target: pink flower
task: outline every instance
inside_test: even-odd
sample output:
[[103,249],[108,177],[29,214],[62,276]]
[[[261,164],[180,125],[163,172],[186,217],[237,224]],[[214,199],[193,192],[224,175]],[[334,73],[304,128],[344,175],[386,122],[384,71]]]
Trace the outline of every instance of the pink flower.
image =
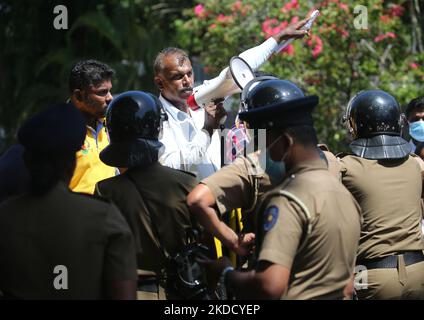
[[314,46],[313,51],[312,49],[312,54],[314,58],[318,58],[317,57],[323,50],[323,43],[322,39],[318,36],[316,35],[312,35],[311,40],[310,38],[307,42],[307,45],[311,47]]
[[347,38],[349,36],[349,32],[347,30],[343,29],[341,30],[340,31],[340,32],[342,36],[342,38]]
[[238,11],[240,10],[242,6],[242,1],[240,0],[235,1],[232,5],[232,9],[233,13],[234,11]]
[[340,2],[339,5],[340,9],[341,9],[347,12],[349,11],[349,8],[347,4],[343,3]]
[[214,23],[210,25],[209,28],[210,30],[211,28],[211,30],[216,28],[218,26],[216,25],[218,24]]
[[374,38],[374,42],[378,43],[379,42],[387,38],[394,38],[392,39],[396,38],[396,35],[392,32],[387,32],[389,33],[378,35],[378,36]]
[[280,28],[282,29],[286,28],[288,26],[288,22],[287,21],[283,21],[282,23],[281,21]]
[[400,5],[392,5],[390,9],[389,14],[394,17],[398,17],[402,16],[405,10],[405,8]]
[[378,43],[379,42],[383,40],[384,38],[385,40],[385,35],[383,34],[381,35],[380,35],[374,38],[374,42]]
[[293,9],[298,9],[299,5],[298,0],[293,0],[290,2],[285,4],[281,10],[281,12],[285,13],[288,12]]
[[225,23],[230,21],[231,19],[232,21],[232,17],[231,16],[227,16],[222,14],[219,14],[216,20],[219,22]]
[[294,48],[295,47],[291,44],[288,45],[288,46],[281,51],[281,53],[286,53],[291,56],[293,56],[295,51]]
[[297,23],[299,21],[299,17],[298,16],[294,16],[291,20],[290,24]]
[[391,20],[391,18],[387,15],[382,15],[381,17],[380,15],[380,19],[384,24],[388,24]]
[[195,6],[194,11],[195,14],[198,18],[202,18],[204,15],[204,6],[201,4],[197,4],[199,5]]
[[318,55],[323,51],[323,47],[318,45],[316,45],[312,52],[313,57],[316,58],[317,58]]
[[268,38],[280,32],[282,28],[281,25],[283,24],[278,25],[278,23],[279,23],[277,19],[266,19],[262,24],[262,30],[265,34],[265,38]]
[[419,65],[415,63],[410,63],[409,65],[411,69],[415,69],[419,68]]

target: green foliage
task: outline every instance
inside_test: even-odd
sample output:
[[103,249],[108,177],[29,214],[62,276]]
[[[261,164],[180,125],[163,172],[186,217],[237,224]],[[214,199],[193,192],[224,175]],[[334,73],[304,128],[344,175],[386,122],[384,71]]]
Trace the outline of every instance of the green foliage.
[[297,40],[283,53],[273,57],[262,69],[294,82],[301,86],[309,94],[317,94],[320,98],[320,105],[315,115],[320,140],[330,145],[333,150],[346,150],[346,131],[340,121],[343,112],[350,98],[360,90],[379,88],[392,93],[402,105],[424,92],[424,54],[416,48],[416,35],[422,34],[411,21],[416,13],[407,6],[407,1],[391,2],[379,0],[364,1],[368,14],[368,30],[355,29],[354,21],[359,18],[359,13],[355,14],[354,9],[360,2],[332,0],[317,2],[308,1],[248,0],[243,1],[225,0],[220,1],[206,0],[198,2],[197,7],[188,9],[184,13],[184,18],[175,22],[179,44],[189,50],[194,55],[199,55],[210,73],[217,74],[228,62],[231,57],[259,43],[292,21],[306,16],[308,11],[314,7],[320,10],[321,15],[317,18],[311,39]]
[[[173,22],[181,16],[182,9],[193,6],[194,2],[190,0],[124,0],[108,0],[104,1],[90,0],[65,0],[61,1],[49,0],[0,0],[0,154],[5,147],[13,142],[16,129],[26,118],[49,104],[66,101],[69,95],[67,87],[69,72],[73,64],[79,60],[91,58],[106,62],[116,70],[117,74],[113,81],[113,93],[136,89],[154,91],[152,63],[158,51],[173,43],[174,28]],[[54,7],[60,4],[68,8],[68,30],[56,30],[53,26],[53,19],[58,15],[53,13]]]

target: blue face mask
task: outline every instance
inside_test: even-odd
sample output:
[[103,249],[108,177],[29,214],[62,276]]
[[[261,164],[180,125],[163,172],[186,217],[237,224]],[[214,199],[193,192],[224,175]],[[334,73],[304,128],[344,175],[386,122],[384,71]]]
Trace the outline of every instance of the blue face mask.
[[409,133],[411,137],[417,141],[422,142],[424,142],[424,121],[420,120],[420,121],[413,122],[409,124]]
[[282,182],[284,177],[286,173],[285,162],[283,161],[273,161],[268,150],[266,150],[266,167],[265,171],[268,175],[272,184],[273,185],[277,185]]

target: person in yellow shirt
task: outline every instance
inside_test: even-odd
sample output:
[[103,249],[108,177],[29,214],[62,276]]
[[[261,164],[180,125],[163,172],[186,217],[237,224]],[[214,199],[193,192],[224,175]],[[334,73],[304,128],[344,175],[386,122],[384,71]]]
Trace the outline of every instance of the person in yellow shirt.
[[107,65],[101,62],[94,60],[85,60],[75,64],[71,71],[69,81],[69,87],[71,95],[70,99],[70,103],[80,110],[86,121],[87,131],[85,140],[81,150],[77,152],[77,158],[76,169],[69,185],[71,191],[94,194],[95,184],[99,181],[116,175],[116,168],[105,165],[99,158],[99,154],[109,143],[109,139],[106,132],[104,122],[106,108],[113,98],[110,91],[112,87],[111,81],[115,71]]

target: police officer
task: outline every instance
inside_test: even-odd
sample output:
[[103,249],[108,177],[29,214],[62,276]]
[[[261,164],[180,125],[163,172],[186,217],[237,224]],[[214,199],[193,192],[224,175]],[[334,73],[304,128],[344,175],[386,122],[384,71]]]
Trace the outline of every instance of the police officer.
[[[234,162],[202,181],[189,195],[188,202],[191,210],[206,229],[213,235],[221,240],[226,247],[242,256],[247,256],[254,239],[254,211],[264,194],[279,184],[283,178],[282,166],[274,163],[265,153],[260,151],[249,154],[245,157],[241,156],[237,157]],[[251,92],[259,82],[267,82],[263,90],[256,93],[255,99],[261,99],[263,103],[269,104],[293,101],[297,103],[298,99],[305,98],[309,104],[317,103],[317,97],[305,97],[302,91],[295,85],[288,81],[268,82],[277,78],[267,76],[256,78],[244,88],[242,95],[242,108],[246,108],[252,96]],[[236,208],[243,208],[243,234],[238,235],[227,226],[219,217]],[[262,131],[255,133],[256,137],[251,137],[251,143],[257,140],[257,145],[269,140],[269,136],[263,139]],[[329,157],[323,156],[319,149],[320,156],[326,160],[328,164],[333,163]],[[339,167],[337,167],[337,177],[339,174]],[[220,215],[215,215],[217,210]],[[271,94],[275,94],[274,98]]]
[[343,184],[348,188],[361,206],[363,222],[357,260],[357,294],[360,299],[424,299],[424,258],[423,254],[424,244],[421,229],[421,205],[420,201],[422,188],[421,171],[418,161],[410,154],[411,150],[410,144],[400,137],[402,119],[399,104],[393,96],[381,90],[369,90],[361,92],[354,96],[348,105],[344,118],[348,123],[348,127],[353,139],[350,148],[353,154],[345,156],[341,159]]
[[[279,80],[269,80],[256,85],[248,94],[246,101],[248,110],[240,114],[240,118],[248,123],[251,128],[267,128],[266,150],[261,150],[270,157],[266,167],[272,181],[274,177],[280,179],[280,183],[262,197],[257,212],[256,235],[258,262],[254,272],[235,272],[229,266],[229,262],[223,259],[213,268],[222,272],[221,279],[226,280],[227,287],[239,298],[304,299],[340,299],[344,297],[344,290],[352,280],[355,256],[360,230],[359,207],[349,192],[328,170],[317,149],[317,140],[311,114],[312,109],[318,104],[318,97],[314,96],[306,97],[301,90],[289,81]],[[232,202],[223,196],[229,185],[242,179],[255,179],[239,169],[240,165],[231,170],[231,164],[222,184],[226,187],[219,188],[216,183],[209,189],[211,177],[207,180],[197,190],[218,190],[217,202],[225,203]],[[249,192],[255,191],[253,182],[239,198],[249,200]],[[209,214],[200,207],[194,208],[199,216]],[[211,268],[214,263],[206,262]]]
[[28,191],[29,181],[29,175],[24,162],[23,157],[24,147],[19,144],[15,144],[10,147],[0,158],[0,203],[8,198],[21,194]]
[[75,154],[81,147],[84,141],[86,130],[83,117],[77,109],[69,105],[59,105],[50,108],[32,118],[19,129],[18,136],[19,141],[25,148],[24,157],[30,176],[29,192],[21,196],[6,201],[0,205],[0,289],[8,299],[133,299],[136,295],[136,262],[131,231],[116,206],[105,200],[97,199],[92,196],[74,193],[69,190],[68,185],[75,167]]
[[138,299],[165,299],[164,288],[159,285],[168,258],[176,254],[186,243],[186,230],[194,226],[191,219],[185,200],[188,193],[196,184],[195,176],[191,174],[164,166],[158,162],[159,152],[163,144],[158,140],[161,132],[163,116],[160,101],[151,94],[139,91],[130,91],[120,95],[113,100],[108,111],[106,121],[111,143],[100,154],[101,159],[105,164],[119,168],[123,174],[99,182],[96,186],[96,193],[111,199],[117,204],[130,226],[135,237],[137,260],[139,271]]

